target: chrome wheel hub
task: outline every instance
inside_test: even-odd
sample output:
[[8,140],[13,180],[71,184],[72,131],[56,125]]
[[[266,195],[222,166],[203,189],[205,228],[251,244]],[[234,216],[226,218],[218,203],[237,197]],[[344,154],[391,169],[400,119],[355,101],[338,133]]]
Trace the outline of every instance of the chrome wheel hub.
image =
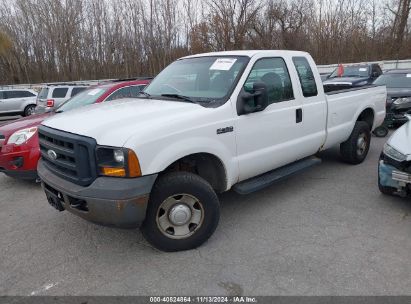
[[202,225],[204,216],[204,210],[201,202],[194,196],[187,194],[176,194],[165,199],[161,204],[157,212],[156,221],[158,229],[166,236],[173,239],[183,239],[188,237],[195,233]]
[[361,133],[357,141],[357,155],[362,156],[365,152],[367,148],[366,134],[365,133]]
[[169,218],[170,222],[174,225],[183,225],[187,223],[190,219],[192,214],[191,210],[187,205],[183,204],[178,204],[173,207],[172,208],[169,213]]

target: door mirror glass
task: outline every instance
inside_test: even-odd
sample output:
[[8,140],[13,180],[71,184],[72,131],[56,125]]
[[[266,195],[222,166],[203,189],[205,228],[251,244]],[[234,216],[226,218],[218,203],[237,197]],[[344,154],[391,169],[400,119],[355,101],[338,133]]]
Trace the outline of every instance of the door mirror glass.
[[263,111],[268,105],[268,98],[267,87],[265,83],[261,82],[255,82],[253,85],[253,92],[246,92],[243,88],[240,94],[237,101],[237,109],[238,115],[243,115],[256,112]]

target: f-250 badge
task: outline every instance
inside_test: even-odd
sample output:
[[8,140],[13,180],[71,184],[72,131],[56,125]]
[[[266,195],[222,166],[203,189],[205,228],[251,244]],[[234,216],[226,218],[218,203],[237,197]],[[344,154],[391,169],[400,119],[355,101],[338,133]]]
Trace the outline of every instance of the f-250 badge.
[[233,132],[234,129],[233,126],[231,126],[229,127],[221,128],[217,129],[217,135],[226,133],[231,132]]

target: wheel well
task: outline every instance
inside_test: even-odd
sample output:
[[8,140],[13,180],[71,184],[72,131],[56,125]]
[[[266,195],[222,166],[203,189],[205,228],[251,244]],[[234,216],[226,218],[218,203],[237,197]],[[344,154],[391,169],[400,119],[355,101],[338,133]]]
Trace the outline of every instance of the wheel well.
[[371,130],[372,130],[374,121],[374,112],[371,108],[367,108],[362,112],[361,113],[358,118],[357,121],[363,121],[367,123],[369,125],[370,129]]
[[223,164],[221,160],[217,157],[211,154],[205,153],[198,153],[186,156],[174,162],[163,171],[162,174],[170,172],[183,171],[194,173],[198,175],[207,181],[212,187],[216,192],[222,192],[226,190],[227,181],[226,176],[226,172]]

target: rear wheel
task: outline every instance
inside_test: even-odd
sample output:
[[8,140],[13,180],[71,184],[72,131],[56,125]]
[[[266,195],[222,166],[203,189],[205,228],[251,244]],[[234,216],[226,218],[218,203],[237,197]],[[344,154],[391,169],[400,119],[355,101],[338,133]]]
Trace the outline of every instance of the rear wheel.
[[176,172],[165,175],[158,180],[155,185],[150,196],[146,218],[141,228],[144,236],[153,246],[163,251],[176,251],[193,249],[199,246],[207,240],[214,232],[218,224],[220,214],[219,203],[217,196],[210,184],[200,177],[194,174],[186,172]]
[[30,105],[26,106],[26,107],[24,111],[23,116],[26,117],[34,114],[35,112],[36,105]]
[[365,159],[368,153],[370,145],[371,136],[370,129],[369,125],[365,122],[361,121],[357,121],[351,134],[349,138],[345,142],[340,145],[340,151],[342,159],[346,162],[352,164],[357,164],[362,163]]

